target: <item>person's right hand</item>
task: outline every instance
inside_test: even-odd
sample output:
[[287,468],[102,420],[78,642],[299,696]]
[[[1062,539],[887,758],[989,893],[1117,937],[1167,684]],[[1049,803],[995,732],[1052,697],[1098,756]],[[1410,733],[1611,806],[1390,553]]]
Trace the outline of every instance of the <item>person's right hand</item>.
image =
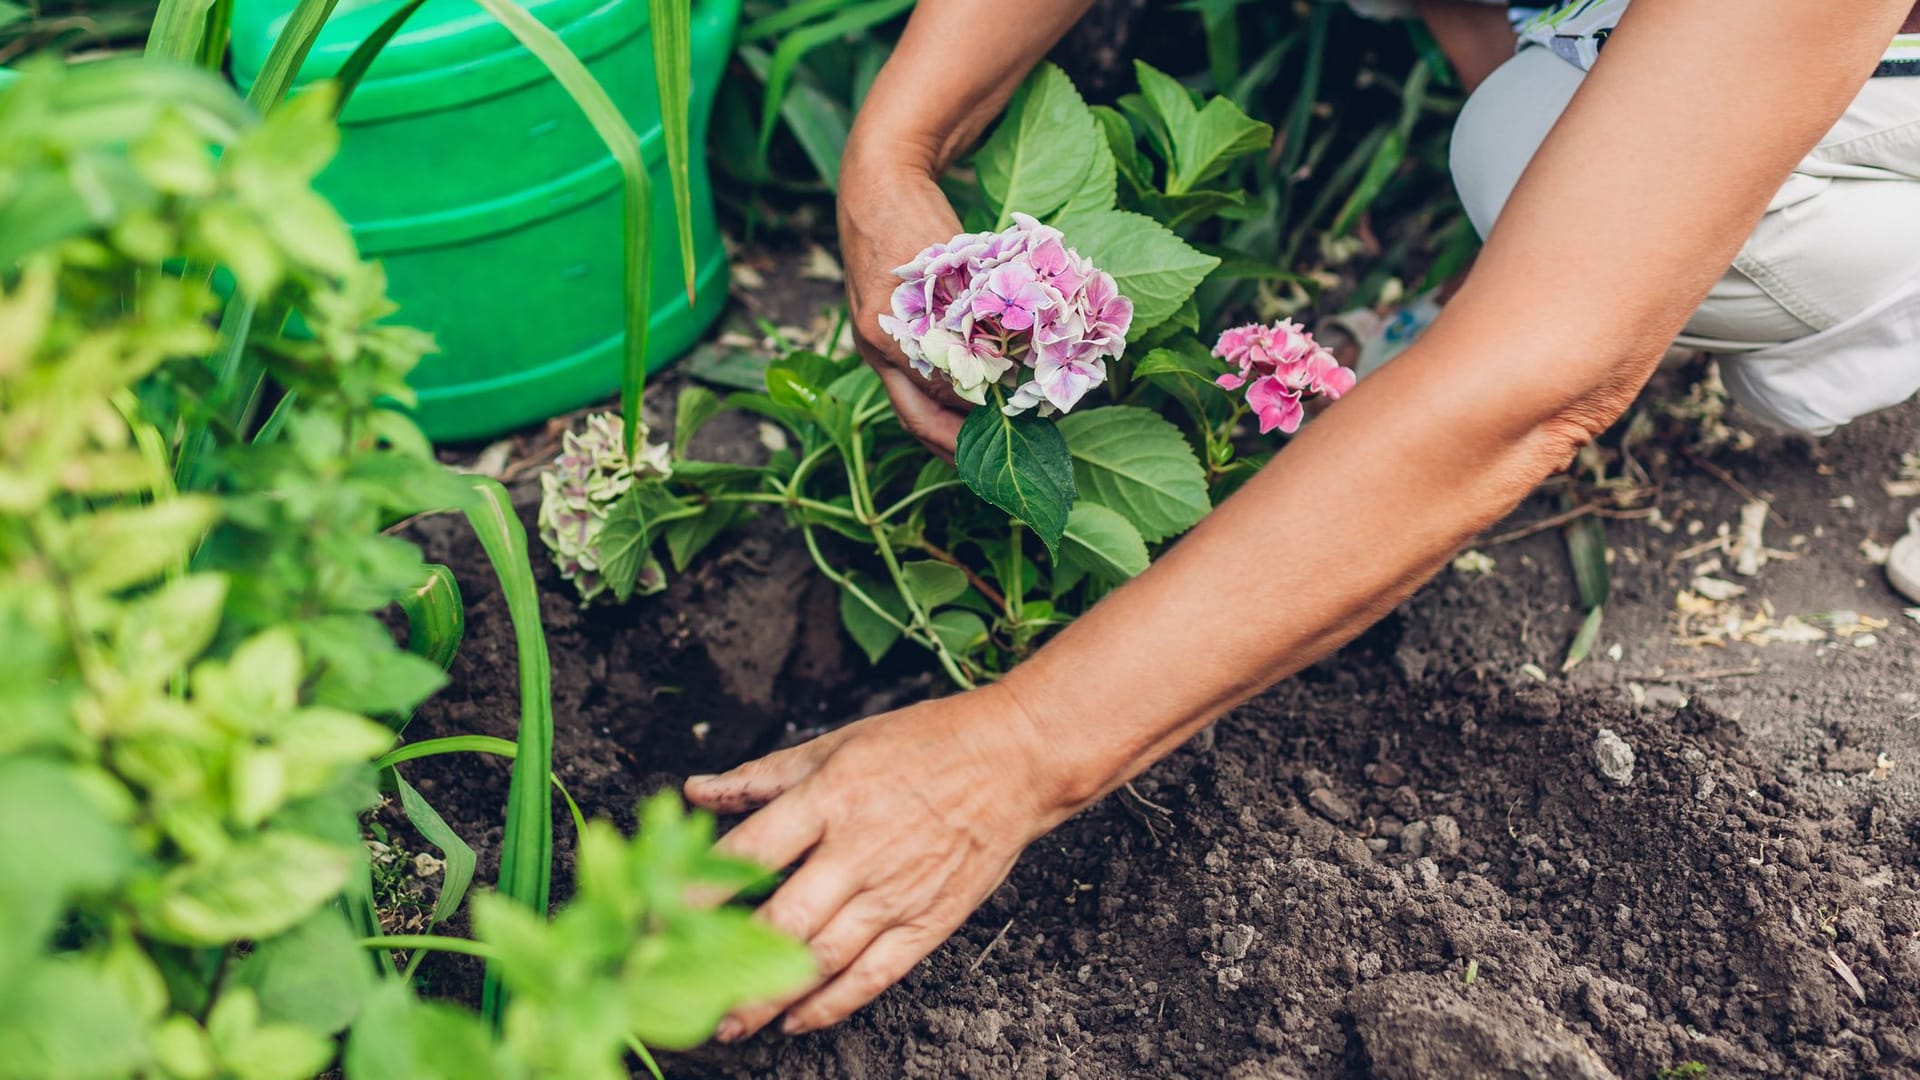
[[912,261],[928,245],[945,242],[962,231],[958,218],[929,171],[922,166],[881,155],[876,163],[864,163],[850,153],[841,173],[838,219],[849,304],[857,348],[881,377],[903,427],[937,453],[951,459],[964,414],[970,406],[946,387],[917,375],[893,338],[879,327],[879,315],[891,312],[891,294],[900,281],[893,270]]

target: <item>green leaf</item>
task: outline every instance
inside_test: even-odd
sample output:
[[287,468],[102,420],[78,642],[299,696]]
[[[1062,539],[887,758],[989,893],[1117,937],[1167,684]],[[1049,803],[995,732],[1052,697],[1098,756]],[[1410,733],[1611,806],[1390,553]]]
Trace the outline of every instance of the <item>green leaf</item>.
[[930,611],[957,598],[966,591],[968,584],[964,571],[947,563],[931,560],[921,560],[902,564],[901,575],[909,592],[924,611]]
[[760,132],[757,147],[758,164],[763,169],[778,115],[787,95],[787,89],[801,60],[815,48],[850,34],[856,34],[892,19],[912,6],[913,0],[870,0],[864,3],[849,3],[828,18],[790,33],[781,40],[767,66]]
[[337,908],[328,906],[287,932],[257,943],[231,974],[234,984],[250,988],[257,995],[263,1020],[293,1023],[327,1034],[337,1033],[351,1024],[374,985],[374,974],[368,958]]
[[989,628],[978,613],[960,608],[950,608],[933,614],[930,619],[933,632],[950,652],[958,656],[964,656],[986,640]]
[[128,835],[89,784],[90,777],[78,769],[35,758],[19,757],[0,761],[0,849],[6,852],[9,871],[0,877],[0,909],[8,914],[0,923],[0,987],[12,982],[54,929],[67,898],[74,893],[104,890],[128,870],[132,854]]
[[628,490],[609,511],[598,542],[598,553],[602,577],[618,601],[625,602],[631,598],[649,547],[649,530],[640,489],[637,485]]
[[1191,94],[1174,79],[1138,60],[1134,64],[1144,98],[1160,118],[1173,145],[1166,194],[1179,196],[1225,171],[1239,157],[1266,149],[1273,141],[1272,127],[1247,117],[1229,98],[1213,96],[1203,108],[1196,109]]
[[446,684],[448,678],[440,665],[422,655],[399,649],[381,621],[366,615],[333,615],[310,619],[298,625],[299,637],[307,657],[319,673],[313,682],[311,700],[319,704],[370,715],[409,716],[420,704]]
[[182,576],[122,607],[114,638],[114,658],[120,677],[133,685],[155,685],[190,666],[211,643],[222,620],[228,582],[223,574],[203,573]]
[[1032,413],[1008,418],[995,404],[973,409],[965,418],[957,439],[954,462],[960,479],[977,495],[1027,525],[1052,553],[1056,553],[1076,494],[1074,468],[1068,454],[1068,445],[1053,423]]
[[1095,118],[1098,132],[1107,146],[1109,156],[1115,163],[1117,176],[1125,179],[1136,195],[1153,191],[1151,167],[1141,156],[1136,145],[1134,132],[1128,119],[1113,109],[1105,106],[1091,106],[1089,110]]
[[1405,160],[1407,146],[1405,137],[1397,130],[1388,132],[1369,162],[1365,172],[1351,190],[1329,232],[1340,236],[1349,230],[1372,204]]
[[417,790],[396,775],[394,779],[404,813],[421,836],[441,851],[444,863],[439,894],[429,920],[430,924],[443,922],[456,912],[464,898],[475,871],[477,860],[474,850],[455,832]]
[[773,999],[806,985],[818,976],[815,961],[803,945],[739,908],[720,907],[673,921],[639,953],[623,981],[634,1008],[629,1018],[634,1034],[647,1044],[670,1049],[686,1049],[705,1041],[728,1011],[747,1002]]
[[[501,583],[514,629],[520,688],[520,716],[502,840],[498,884],[500,894],[537,913],[546,912],[550,894],[552,863],[551,798],[546,788],[551,779],[553,728],[551,670],[546,639],[541,621],[538,588],[531,571],[526,535],[505,488],[495,480],[475,479],[473,498],[463,507]],[[491,970],[483,986],[483,1012],[496,1023],[503,1016],[505,999]]]
[[1562,673],[1569,672],[1590,655],[1593,648],[1597,644],[1604,611],[1604,606],[1595,606],[1587,614],[1569,649],[1561,668]]
[[1005,227],[1015,210],[1043,218],[1065,205],[1076,193],[1096,152],[1097,133],[1092,115],[1067,75],[1055,65],[1043,61],[1017,92],[1003,119],[974,159],[982,188],[999,212],[999,227]]
[[4,1048],[4,1058],[0,1058],[0,1075],[13,1080],[38,1080],[55,1077],[120,1077],[140,1074],[145,1050],[141,1021],[127,1001],[103,975],[74,961],[51,959],[43,961],[0,991],[0,1048]]
[[1564,534],[1583,608],[1590,610],[1605,605],[1610,595],[1610,573],[1606,560],[1606,539],[1603,519],[1589,515],[1566,527]]
[[1150,563],[1148,552],[1138,530],[1120,513],[1091,501],[1083,500],[1075,505],[1070,516],[1062,551],[1063,559],[1079,564],[1111,581],[1124,581],[1144,571]]
[[691,441],[705,423],[723,410],[724,406],[719,397],[706,387],[691,384],[683,388],[676,401],[672,450],[676,457],[684,455]]
[[1068,245],[1115,278],[1119,291],[1134,303],[1134,317],[1128,336],[1136,338],[1177,313],[1203,279],[1218,265],[1218,260],[1194,249],[1164,226],[1143,215],[1126,211],[1111,210],[1101,213],[1064,217],[1055,224],[1064,234]]
[[1191,528],[1210,510],[1204,469],[1178,428],[1151,410],[1132,406],[1109,406],[1071,413],[1060,420],[1059,427],[1072,456],[1074,475],[1084,498],[1121,513],[1148,543],[1157,543]]
[[402,594],[399,602],[408,619],[409,629],[407,644],[408,649],[444,670],[450,666],[464,638],[464,604],[456,579],[446,566],[426,563],[427,578],[419,587]]
[[510,1074],[500,1067],[489,1031],[475,1015],[446,1004],[418,1001],[401,981],[386,982],[370,1000],[347,1041],[343,1063],[347,1080],[495,1080]]
[[144,506],[107,508],[66,524],[63,548],[73,558],[67,568],[76,586],[91,590],[112,591],[151,579],[170,567],[182,565],[220,514],[216,501],[198,496],[180,496]]
[[1116,200],[1117,168],[1114,154],[1107,140],[1096,124],[1095,136],[1091,143],[1091,155],[1085,172],[1073,193],[1059,212],[1063,215],[1099,212],[1113,208]]
[[379,54],[423,5],[426,0],[409,0],[384,19],[372,34],[360,43],[333,77],[338,89],[333,113],[338,117]]
[[750,515],[750,504],[713,502],[707,505],[699,515],[672,521],[661,530],[674,572],[683,572],[702,551],[721,535]]
[[235,842],[226,852],[209,862],[185,864],[169,876],[142,921],[147,932],[160,940],[196,946],[222,946],[238,940],[269,938],[301,922],[345,886],[356,854],[297,833],[266,832]]
[[685,291],[690,306],[695,299],[697,267],[694,254],[692,197],[690,183],[691,147],[691,0],[648,0],[648,11],[662,136],[673,201]]
[[849,575],[849,581],[891,617],[891,621],[874,610],[851,591],[843,587],[840,599],[840,613],[843,626],[872,664],[877,664],[901,637],[901,628],[911,617],[905,602],[896,589],[889,584],[867,575],[856,572]]

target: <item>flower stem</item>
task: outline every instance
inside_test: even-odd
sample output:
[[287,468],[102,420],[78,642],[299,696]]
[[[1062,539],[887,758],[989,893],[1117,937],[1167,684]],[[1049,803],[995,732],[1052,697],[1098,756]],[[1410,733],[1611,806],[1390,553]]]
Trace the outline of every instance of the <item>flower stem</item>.
[[439,935],[383,935],[363,938],[359,942],[362,947],[372,949],[407,950],[421,949],[455,953],[489,959],[495,955],[491,947],[483,943],[466,939]]

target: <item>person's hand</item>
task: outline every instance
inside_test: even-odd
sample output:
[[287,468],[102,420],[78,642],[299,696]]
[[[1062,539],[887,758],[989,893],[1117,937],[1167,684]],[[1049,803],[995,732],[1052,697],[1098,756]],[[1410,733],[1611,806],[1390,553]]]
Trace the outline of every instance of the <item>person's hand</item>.
[[1000,687],[992,686],[863,720],[799,746],[767,756],[722,775],[690,778],[684,791],[691,802],[722,814],[758,810],[720,841],[720,849],[774,868],[801,865],[760,908],[760,917],[809,945],[818,965],[819,981],[789,999],[743,1008],[721,1023],[715,1038],[727,1043],[748,1036],[784,1012],[783,1033],[798,1034],[835,1024],[877,996],[949,937],[1003,880],[1024,848],[1079,808],[1066,786],[1049,775],[1054,759],[1020,704]]
[[838,206],[839,230],[850,308],[858,350],[881,377],[903,427],[937,453],[950,459],[965,410],[971,407],[946,386],[928,380],[915,373],[896,343],[879,326],[878,317],[891,310],[891,294],[900,281],[891,271],[913,260],[926,246],[947,241],[962,231],[958,218],[926,167],[880,155],[877,163],[863,163],[860,155],[849,154],[842,173]]

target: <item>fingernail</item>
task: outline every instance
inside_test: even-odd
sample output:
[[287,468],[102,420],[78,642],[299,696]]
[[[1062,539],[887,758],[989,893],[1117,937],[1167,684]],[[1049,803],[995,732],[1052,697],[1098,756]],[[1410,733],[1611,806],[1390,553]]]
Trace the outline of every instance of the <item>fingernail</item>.
[[803,1033],[807,1029],[796,1017],[788,1016],[782,1020],[780,1028],[783,1035],[792,1036]]
[[698,774],[689,776],[686,781],[686,786],[703,785],[707,784],[718,778],[712,774]]
[[736,1018],[727,1018],[716,1028],[715,1039],[720,1043],[731,1043],[739,1039],[743,1033],[743,1025]]

